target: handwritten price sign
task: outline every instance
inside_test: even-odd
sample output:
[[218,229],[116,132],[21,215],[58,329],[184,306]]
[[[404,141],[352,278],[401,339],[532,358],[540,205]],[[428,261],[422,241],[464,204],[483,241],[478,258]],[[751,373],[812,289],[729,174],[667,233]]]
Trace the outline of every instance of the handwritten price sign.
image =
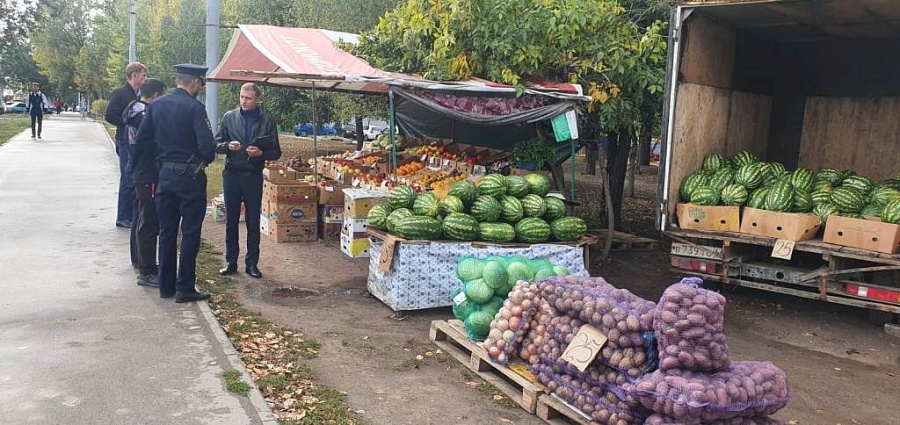
[[561,359],[576,367],[579,370],[583,372],[599,353],[603,345],[607,342],[607,338],[602,332],[590,325],[583,325],[575,336],[562,355]]
[[795,246],[795,241],[784,240],[782,239],[778,239],[775,244],[771,253],[771,257],[783,259],[790,260]]

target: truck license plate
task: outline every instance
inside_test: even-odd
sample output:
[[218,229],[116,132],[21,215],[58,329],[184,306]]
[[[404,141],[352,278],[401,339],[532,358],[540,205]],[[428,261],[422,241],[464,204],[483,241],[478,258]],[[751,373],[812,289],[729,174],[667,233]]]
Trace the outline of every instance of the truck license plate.
[[670,254],[681,256],[697,258],[701,258],[719,260],[723,259],[723,249],[719,247],[702,246],[680,243],[674,242],[671,246]]

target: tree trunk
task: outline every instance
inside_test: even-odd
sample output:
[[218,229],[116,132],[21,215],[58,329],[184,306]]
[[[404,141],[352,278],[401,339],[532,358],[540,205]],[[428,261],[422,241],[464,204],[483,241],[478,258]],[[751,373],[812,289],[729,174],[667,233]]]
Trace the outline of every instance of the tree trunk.
[[627,160],[629,165],[626,172],[626,177],[624,189],[624,193],[630,198],[634,198],[635,194],[635,175],[639,173],[639,167],[637,163],[637,149],[631,149]]
[[356,137],[356,150],[358,151],[363,149],[364,142],[365,140],[363,130],[364,130],[363,123],[363,117],[359,115],[355,117]]
[[621,223],[621,212],[623,203],[624,187],[631,141],[631,137],[627,131],[622,134],[615,132],[609,133],[609,149],[608,168],[611,202],[615,220],[616,223]]
[[613,240],[613,236],[615,231],[616,221],[613,210],[611,207],[612,201],[610,190],[607,162],[608,158],[606,150],[601,148],[598,153],[600,164],[600,174],[602,181],[602,187],[605,200],[605,207],[607,214],[607,234],[602,253],[599,261],[601,266],[605,264],[608,260]]
[[638,150],[638,165],[643,166],[650,165],[650,158],[652,138],[650,131],[643,131],[639,137]]

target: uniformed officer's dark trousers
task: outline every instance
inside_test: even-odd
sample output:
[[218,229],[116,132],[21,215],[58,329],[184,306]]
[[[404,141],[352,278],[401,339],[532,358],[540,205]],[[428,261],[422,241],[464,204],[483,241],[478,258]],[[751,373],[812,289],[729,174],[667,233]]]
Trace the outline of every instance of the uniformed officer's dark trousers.
[[118,192],[117,214],[116,221],[132,221],[134,212],[133,207],[133,201],[134,197],[131,173],[128,166],[129,162],[129,153],[127,141],[117,140],[115,142],[116,152],[119,158],[119,162],[120,176]]
[[261,172],[252,172],[248,174],[241,175],[230,171],[226,168],[223,172],[223,188],[225,205],[226,227],[226,233],[225,240],[226,244],[225,259],[228,264],[236,264],[240,252],[239,233],[239,223],[242,201],[245,206],[245,216],[247,236],[247,252],[245,256],[245,266],[257,266],[259,258],[260,228],[260,218],[262,194],[263,177]]
[[157,238],[159,234],[159,224],[154,197],[155,184],[134,184],[135,200],[134,204],[135,214],[135,219],[133,223],[131,244],[132,250],[132,257],[136,260],[140,275],[158,275],[157,258]]
[[[159,279],[161,295],[170,295],[176,292],[195,292],[196,270],[196,258],[199,252],[202,224],[206,210],[206,175],[202,172],[194,178],[190,176],[185,163],[170,167],[164,164],[160,166],[159,180],[156,195],[156,203],[160,229],[159,238]],[[177,235],[180,221],[181,236],[180,259],[178,255]]]

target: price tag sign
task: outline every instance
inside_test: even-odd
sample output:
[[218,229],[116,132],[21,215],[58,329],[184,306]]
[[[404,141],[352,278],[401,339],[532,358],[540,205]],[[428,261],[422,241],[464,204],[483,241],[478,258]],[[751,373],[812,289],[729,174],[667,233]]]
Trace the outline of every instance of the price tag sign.
[[[355,178],[352,183],[352,186],[356,187],[360,187],[361,183],[361,181],[359,178]],[[333,192],[334,188],[332,187],[326,187],[326,191],[331,192]]]
[[789,260],[791,259],[795,245],[795,241],[786,240],[782,239],[777,239],[772,251],[771,257]]
[[485,175],[486,173],[486,167],[485,167],[481,165],[474,165],[473,175]]
[[463,303],[467,299],[464,292],[460,292],[460,293],[456,295],[453,299],[454,304],[458,306],[459,305]]
[[596,357],[605,343],[607,342],[607,338],[601,331],[590,325],[583,325],[575,336],[562,355],[560,359],[565,361],[574,366],[579,370],[584,372],[588,366]]

